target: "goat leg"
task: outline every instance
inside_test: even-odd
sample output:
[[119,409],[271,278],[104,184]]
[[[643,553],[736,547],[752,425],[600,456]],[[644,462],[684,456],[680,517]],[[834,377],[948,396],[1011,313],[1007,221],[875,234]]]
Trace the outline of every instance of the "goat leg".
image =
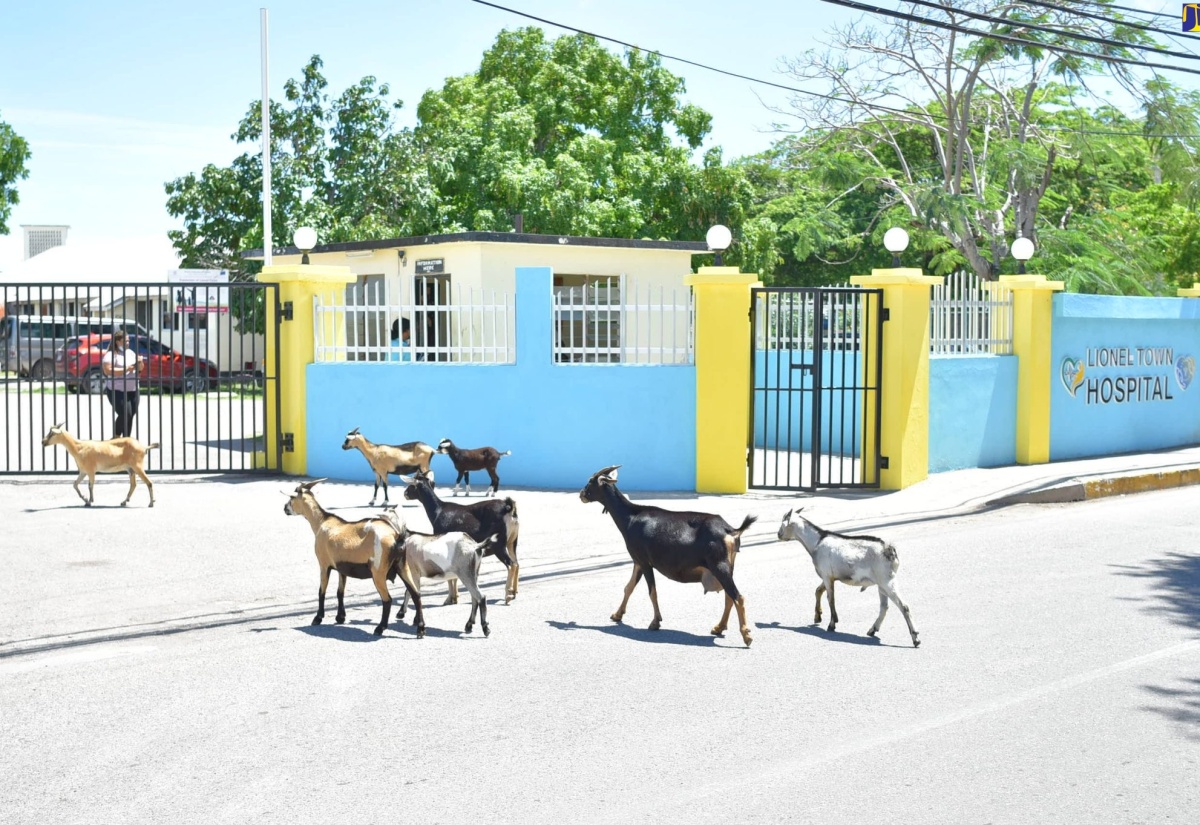
[[895,589],[889,586],[880,585],[881,594],[886,593],[887,597],[893,600],[902,612],[909,630],[914,647],[919,647],[918,633],[912,623],[909,608],[903,603]]
[[884,586],[879,586],[879,592],[880,610],[877,618],[868,631],[866,635],[873,637],[877,634],[888,611],[889,601],[887,592]]
[[611,615],[610,619],[614,622],[621,623],[626,610],[628,601],[634,589],[642,576],[642,568],[635,562],[632,575],[624,590],[624,596],[618,610]]
[[457,580],[452,579],[447,581],[448,591],[448,596],[442,605],[457,605],[459,600],[458,593],[458,584]]
[[325,610],[325,598],[330,570],[332,568],[322,568],[320,576],[320,582],[318,596],[318,611],[312,620],[311,625],[320,625],[323,621]]
[[472,631],[477,610],[480,616],[480,624],[485,637],[490,635],[490,629],[486,619],[486,601],[479,589],[476,581],[464,579],[464,582],[471,593],[472,599],[472,607],[469,619],[466,625],[465,632],[469,633]]
[[710,569],[713,575],[721,585],[726,595],[727,602],[722,620],[719,626],[723,632],[726,625],[731,604],[736,608],[739,621],[739,629],[747,648],[752,644],[752,638],[745,618],[744,597],[739,591],[733,579],[731,566],[726,562],[721,562]]
[[74,483],[74,488],[77,494],[86,506],[91,506],[91,502],[88,497],[84,495],[80,489],[80,483],[87,474],[81,470]]
[[831,579],[825,583],[829,604],[830,616],[830,620],[826,630],[830,632],[835,631],[838,619],[835,606],[834,589],[835,582]]
[[153,508],[155,502],[153,488],[153,484],[143,470],[139,467],[135,467],[134,471],[147,487],[150,498],[150,502],[149,506]]
[[386,628],[389,620],[392,601],[387,585],[386,574],[386,570],[382,567],[373,571],[373,580],[382,601],[382,613],[380,622],[374,630],[374,635],[381,636]]
[[816,598],[815,613],[814,624],[820,624],[822,620],[822,597],[826,589],[825,583],[823,582],[817,587],[815,592]]
[[337,597],[338,607],[335,619],[335,624],[344,624],[346,616],[344,605],[344,593],[347,581],[347,575],[339,571],[339,583],[337,591]]
[[[400,568],[400,576],[405,585],[406,590],[405,605],[410,594],[413,601],[415,614],[413,623],[417,630],[417,638],[424,638],[426,629],[423,614],[423,607],[419,588],[420,576],[414,576],[409,566],[406,564]],[[403,606],[399,617],[403,619]]]
[[725,603],[723,613],[719,622],[711,629],[711,635],[718,636],[722,636],[727,628],[728,620],[734,603],[732,598],[726,592],[725,597]]
[[132,497],[134,491],[136,487],[136,477],[133,470],[131,468],[128,472],[130,485],[127,494],[126,499],[119,505],[123,507],[127,506]]
[[662,619],[657,600],[656,584],[652,568],[648,566],[645,570],[645,574],[650,598],[653,608],[653,619],[651,623],[648,627],[649,630],[655,631],[660,629]]

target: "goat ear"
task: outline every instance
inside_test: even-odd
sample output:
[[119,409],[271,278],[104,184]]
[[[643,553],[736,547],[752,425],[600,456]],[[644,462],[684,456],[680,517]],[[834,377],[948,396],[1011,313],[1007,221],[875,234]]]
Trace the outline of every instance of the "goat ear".
[[[415,475],[409,476],[401,475],[397,476],[399,480],[402,484],[407,485],[411,484],[415,478]],[[385,510],[387,506],[393,506],[391,505],[385,505]]]
[[617,479],[617,470],[623,465],[613,465],[603,469],[596,473],[596,478],[605,478],[610,481],[615,482]]
[[789,521],[793,511],[791,508],[785,514],[782,520],[785,522]]
[[359,429],[360,428],[356,427],[347,434],[350,435],[355,435],[359,434]]

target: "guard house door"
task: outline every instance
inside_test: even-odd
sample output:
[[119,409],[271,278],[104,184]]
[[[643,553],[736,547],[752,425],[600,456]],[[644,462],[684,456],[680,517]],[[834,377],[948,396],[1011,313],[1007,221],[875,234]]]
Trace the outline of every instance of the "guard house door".
[[450,361],[452,327],[450,322],[451,292],[451,276],[447,272],[415,274],[413,292],[417,309],[415,313],[415,328],[412,332],[414,352],[417,360],[436,361]]
[[812,491],[822,488],[875,488],[879,486],[879,456],[882,314],[881,289],[768,287],[752,289],[752,366],[751,423],[748,448],[749,488]]

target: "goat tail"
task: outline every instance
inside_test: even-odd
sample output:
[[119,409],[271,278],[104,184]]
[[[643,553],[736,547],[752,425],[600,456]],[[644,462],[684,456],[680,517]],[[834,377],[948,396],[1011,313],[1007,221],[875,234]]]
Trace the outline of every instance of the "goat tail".
[[146,446],[147,451],[159,448],[161,443],[157,442],[154,442]]
[[491,545],[500,547],[499,533],[493,533],[477,544],[475,550],[476,555],[481,559],[487,546]]
[[740,538],[743,533],[754,523],[756,522],[758,517],[754,515],[747,515],[740,527],[736,529],[733,533],[734,538]]
[[516,502],[510,497],[506,497],[504,500],[505,509],[511,516],[514,520],[518,518]]

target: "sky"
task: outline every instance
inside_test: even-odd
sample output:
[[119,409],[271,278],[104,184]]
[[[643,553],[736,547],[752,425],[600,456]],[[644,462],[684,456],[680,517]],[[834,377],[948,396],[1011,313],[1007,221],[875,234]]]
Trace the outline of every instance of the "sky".
[[[336,4],[310,0],[173,2],[160,0],[36,3],[2,0],[0,14],[0,118],[30,143],[29,177],[17,185],[20,201],[9,218],[10,236],[0,236],[0,271],[19,260],[21,224],[69,225],[69,240],[158,236],[183,224],[166,213],[164,183],[210,164],[226,165],[237,155],[260,147],[236,144],[229,138],[262,89],[260,8],[268,8],[270,93],[275,98],[315,53],[321,56],[331,98],[367,74],[391,85],[392,97],[406,102],[397,124],[412,127],[420,95],[451,77],[472,73],[500,30],[536,23],[469,0],[357,0]],[[831,28],[857,18],[859,13],[815,0],[500,0],[500,5],[663,52],[766,80],[787,83],[779,61],[818,47]],[[712,113],[715,122],[706,146],[720,145],[729,159],[764,150],[780,135],[770,128],[781,118],[767,107],[787,107],[787,93],[666,59],[664,65],[687,82],[686,100]],[[1158,7],[1164,0],[1133,0]],[[543,26],[554,37],[566,31]]]

